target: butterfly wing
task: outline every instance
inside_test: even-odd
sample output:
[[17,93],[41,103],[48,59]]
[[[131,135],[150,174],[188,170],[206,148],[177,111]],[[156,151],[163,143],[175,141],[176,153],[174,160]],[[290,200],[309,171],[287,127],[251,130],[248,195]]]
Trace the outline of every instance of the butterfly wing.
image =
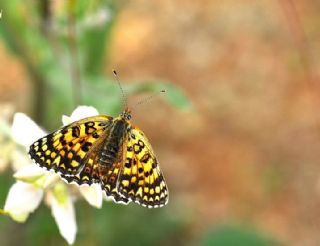
[[168,203],[168,190],[162,173],[160,169],[159,164],[150,144],[143,132],[137,128],[133,128],[128,135],[124,166],[123,167],[119,178],[118,189],[119,194],[143,206],[150,207],[159,207]]
[[74,181],[79,184],[97,182],[99,182],[99,176],[96,158],[97,155],[95,154],[98,150],[100,145],[108,134],[108,130],[113,122],[113,117],[101,115],[86,118],[70,124],[38,140],[30,146],[29,153],[30,157],[39,165],[49,170],[53,170],[61,174],[61,176],[69,182]]

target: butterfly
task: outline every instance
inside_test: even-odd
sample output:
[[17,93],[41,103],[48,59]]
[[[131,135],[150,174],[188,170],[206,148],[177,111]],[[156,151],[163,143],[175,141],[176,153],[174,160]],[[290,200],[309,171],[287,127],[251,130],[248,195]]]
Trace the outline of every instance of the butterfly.
[[100,184],[107,197],[111,197],[115,202],[127,204],[132,201],[148,208],[160,207],[168,203],[168,189],[166,184],[157,159],[151,146],[145,134],[138,128],[131,124],[131,112],[126,108],[119,116],[114,118],[110,116],[101,115],[89,117],[72,123],[38,140],[31,145],[29,149],[29,155],[38,165],[47,169],[59,173],[62,178],[69,183],[86,184],[90,185],[94,183]]

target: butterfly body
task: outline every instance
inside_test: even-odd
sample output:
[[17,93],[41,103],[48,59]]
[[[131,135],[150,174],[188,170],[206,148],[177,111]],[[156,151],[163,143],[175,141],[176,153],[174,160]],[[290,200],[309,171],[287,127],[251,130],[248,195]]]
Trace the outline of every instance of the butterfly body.
[[102,150],[100,154],[100,165],[104,165],[108,167],[112,166],[112,164],[117,160],[115,159],[119,158],[119,153],[121,149],[121,144],[124,140],[129,131],[130,131],[129,124],[126,120],[125,120],[121,118],[119,119],[115,119],[113,123],[110,127],[110,133],[105,142],[104,143]]
[[159,207],[165,205],[168,201],[168,193],[166,185],[156,157],[146,137],[142,131],[132,125],[130,121],[131,117],[129,110],[125,110],[120,116],[114,118],[109,116],[102,115],[90,117],[72,123],[38,140],[30,146],[29,153],[32,159],[40,166],[59,173],[61,177],[69,183],[74,182],[80,185],[85,184],[99,183],[108,197],[112,197],[117,202],[127,203],[131,201],[147,207]]

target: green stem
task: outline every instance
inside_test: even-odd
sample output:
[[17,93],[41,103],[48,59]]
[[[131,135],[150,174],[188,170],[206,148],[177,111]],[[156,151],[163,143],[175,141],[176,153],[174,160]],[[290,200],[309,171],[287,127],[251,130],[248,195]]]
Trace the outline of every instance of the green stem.
[[76,3],[76,1],[74,0],[69,0],[68,22],[69,40],[69,47],[70,55],[71,75],[73,91],[74,101],[75,106],[80,104],[81,102],[81,80],[79,64],[78,48],[76,38],[76,20],[74,11]]

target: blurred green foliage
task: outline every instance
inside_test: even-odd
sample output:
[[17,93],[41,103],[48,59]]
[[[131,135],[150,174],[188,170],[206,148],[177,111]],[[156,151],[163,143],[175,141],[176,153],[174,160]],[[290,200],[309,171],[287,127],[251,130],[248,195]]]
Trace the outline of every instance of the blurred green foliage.
[[[184,235],[186,231],[189,223],[179,211],[172,213],[173,208],[171,207],[155,210],[147,209],[149,210],[142,209],[137,205],[124,206],[112,203],[105,203],[101,210],[94,209],[84,202],[81,202],[76,205],[78,228],[78,233],[75,245],[140,245],[183,245]],[[27,222],[25,228],[23,228],[26,246],[41,245],[60,245],[64,244],[64,239],[59,236],[57,227],[47,208],[43,205]],[[10,239],[10,246],[14,243],[16,239]]]
[[[9,50],[20,59],[29,75],[33,88],[32,102],[33,116],[37,123],[49,129],[53,129],[61,125],[61,114],[70,114],[77,104],[90,105],[96,107],[101,114],[117,115],[122,108],[122,100],[119,88],[114,78],[105,77],[103,69],[108,61],[108,55],[112,30],[116,21],[118,12],[121,7],[118,1],[109,0],[105,1],[96,0],[86,1],[59,1],[59,4],[49,0],[25,2],[20,0],[6,1],[0,0],[0,5],[3,10],[3,17],[0,27],[0,35]],[[77,245],[157,245],[181,243],[181,239],[176,236],[182,234],[188,224],[183,216],[178,213],[169,205],[162,209],[152,210],[145,209],[135,205],[127,206],[116,205],[112,203],[105,203],[101,210],[94,209],[84,202],[78,202],[76,206],[79,231],[76,242]],[[0,220],[0,235],[5,245],[20,245],[22,240],[27,245],[58,245],[65,244],[47,207],[43,205],[27,220],[26,224],[16,224],[7,218]],[[190,104],[180,89],[170,82],[142,81],[138,81],[123,86],[128,96],[140,93],[153,93],[166,88],[167,93],[165,97],[169,103],[181,109],[189,108]],[[0,180],[0,198],[4,201],[10,185],[14,182],[10,175],[3,175]],[[10,231],[15,231],[15,237],[10,236]]]
[[[116,21],[120,6],[118,1],[101,1],[97,0],[85,1],[60,1],[58,6],[54,6],[54,2],[46,0],[27,4],[20,0],[12,1],[0,1],[4,13],[2,25],[0,25],[0,35],[9,49],[20,58],[29,73],[34,90],[33,96],[34,100],[33,106],[34,110],[33,115],[37,122],[51,129],[56,128],[60,123],[60,115],[69,113],[79,104],[91,105],[97,108],[103,114],[118,114],[121,109],[121,97],[119,89],[113,78],[106,78],[102,71],[108,60],[108,55],[113,27]],[[123,87],[130,95],[145,92],[155,92],[161,89],[168,89],[165,97],[169,103],[181,109],[189,108],[190,104],[181,90],[171,83],[165,83],[153,81],[139,81],[133,85]]]
[[280,244],[274,240],[260,232],[255,229],[245,225],[238,226],[232,225],[225,225],[213,228],[212,228],[204,234],[202,239],[200,241],[199,245],[202,246],[280,246]]

